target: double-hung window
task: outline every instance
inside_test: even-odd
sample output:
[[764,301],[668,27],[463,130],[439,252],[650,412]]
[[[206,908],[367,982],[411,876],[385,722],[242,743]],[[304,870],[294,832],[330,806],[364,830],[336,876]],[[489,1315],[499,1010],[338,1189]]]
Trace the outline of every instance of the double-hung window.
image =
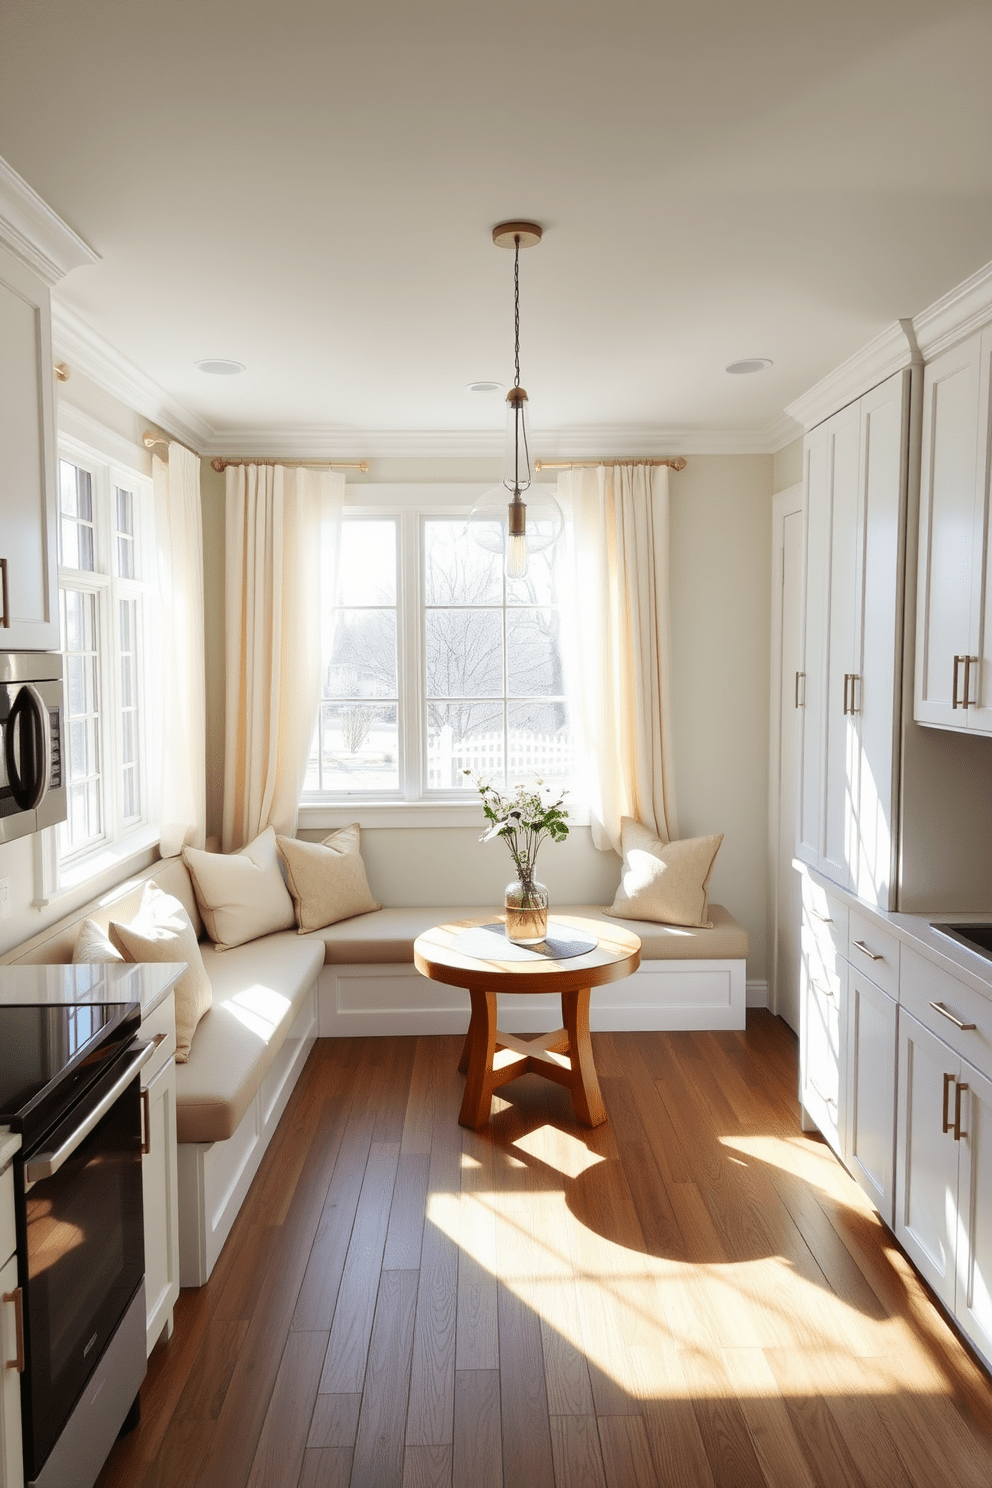
[[60,440],[58,508],[60,614],[65,683],[64,741],[68,815],[57,831],[60,878],[86,877],[87,867],[99,868],[101,856],[146,836],[153,826],[156,803],[149,758],[152,744],[146,676],[153,555],[153,511],[151,481],[134,471],[115,465],[74,440]]
[[362,507],[346,507],[338,549],[324,568],[324,642],[321,699],[302,805],[391,804],[439,805],[475,797],[470,771],[502,785],[539,776],[548,783],[567,785],[573,771],[573,745],[565,685],[559,607],[560,555],[554,550],[533,554],[525,578],[506,579],[499,557],[479,548],[465,532],[471,491],[445,504],[442,491],[362,487]]

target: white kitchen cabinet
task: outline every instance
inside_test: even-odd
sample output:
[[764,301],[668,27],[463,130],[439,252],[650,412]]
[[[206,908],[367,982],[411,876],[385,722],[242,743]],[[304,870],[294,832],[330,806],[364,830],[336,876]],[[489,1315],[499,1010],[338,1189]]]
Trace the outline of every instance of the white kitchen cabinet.
[[838,885],[883,908],[894,908],[896,892],[899,712],[903,614],[903,579],[911,375],[907,368],[811,431],[805,441],[806,535],[802,667],[796,686],[797,704],[802,708],[797,855]]
[[947,1308],[953,1311],[955,1295],[955,1250],[958,1225],[958,1145],[954,1129],[954,1111],[962,1060],[948,1045],[904,1010],[900,1009],[898,1046],[899,1098],[897,1124],[897,1178],[895,1234],[927,1282]]
[[0,650],[59,650],[60,630],[57,564],[55,426],[49,289],[25,264],[0,247],[0,613]]
[[142,1023],[142,1039],[157,1039],[156,1051],[142,1072],[143,1140],[142,1172],[145,1249],[146,1337],[148,1355],[160,1337],[171,1337],[174,1308],[180,1291],[178,1237],[178,1162],[176,1128],[176,1090],[174,1012],[174,996],[172,992]]
[[847,1033],[846,1021],[847,965],[842,953],[847,939],[848,914],[847,907],[804,874],[802,889],[803,913],[801,932],[800,997],[800,1102],[806,1117],[817,1128],[840,1156],[844,1154],[847,1070],[845,1054]]
[[986,549],[989,502],[989,435],[992,418],[992,328],[988,328],[935,358],[926,368],[924,378],[916,671],[914,717],[922,723],[992,735],[992,616],[984,615],[991,555]]
[[895,1143],[895,1089],[897,1018],[897,1002],[863,974],[852,967],[849,971],[847,990],[846,1057],[847,1062],[844,1163],[871,1200],[891,1229],[894,1221]]
[[20,1348],[21,1320],[16,1257],[14,1253],[15,1230],[12,1170],[8,1167],[0,1176],[0,1310],[0,1488],[24,1488],[22,1447],[19,1362],[23,1364]]

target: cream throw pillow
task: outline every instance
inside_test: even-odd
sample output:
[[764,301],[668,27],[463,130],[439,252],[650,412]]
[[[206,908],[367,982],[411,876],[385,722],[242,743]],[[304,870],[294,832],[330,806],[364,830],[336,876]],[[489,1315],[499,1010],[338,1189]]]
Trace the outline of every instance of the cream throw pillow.
[[295,921],[293,904],[280,871],[274,829],[270,827],[238,853],[220,854],[184,847],[183,858],[190,873],[197,900],[207,933],[219,950],[225,950],[273,932],[293,927]]
[[623,858],[620,884],[614,903],[607,913],[617,918],[638,919],[689,927],[712,928],[712,923],[707,917],[707,885],[723,834],[665,843],[638,821],[624,817],[621,824],[621,843]]
[[101,927],[92,919],[86,918],[80,926],[74,946],[72,960],[74,964],[98,964],[121,963],[125,959],[115,947]]
[[319,844],[286,837],[277,838],[278,851],[285,867],[290,892],[294,902],[299,933],[306,933],[354,916],[382,908],[369,891],[364,863],[360,853],[360,826],[356,823],[332,832]]
[[185,909],[178,899],[165,893],[152,881],[147,881],[137,914],[129,924],[112,921],[108,928],[111,941],[128,962],[187,962],[187,969],[175,987],[176,1063],[187,1063],[192,1039],[201,1017],[211,1006],[212,992],[193,926]]

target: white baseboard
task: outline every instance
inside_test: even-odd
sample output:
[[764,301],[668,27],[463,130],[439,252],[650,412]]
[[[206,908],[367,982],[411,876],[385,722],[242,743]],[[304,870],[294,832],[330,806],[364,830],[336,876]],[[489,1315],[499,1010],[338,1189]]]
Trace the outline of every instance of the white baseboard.
[[769,1004],[769,988],[767,980],[761,979],[747,980],[746,987],[746,1007],[768,1008]]

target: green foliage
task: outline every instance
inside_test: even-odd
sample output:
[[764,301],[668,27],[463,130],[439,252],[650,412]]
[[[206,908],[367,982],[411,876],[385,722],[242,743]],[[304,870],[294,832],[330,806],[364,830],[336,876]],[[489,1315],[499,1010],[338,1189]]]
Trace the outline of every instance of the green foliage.
[[568,834],[567,811],[563,809],[564,792],[557,794],[538,778],[533,788],[518,784],[512,792],[502,793],[483,777],[467,771],[480,793],[484,816],[491,824],[480,840],[485,842],[499,836],[507,843],[518,875],[522,883],[529,888],[533,882],[537,850],[546,837],[557,842],[563,842]]

